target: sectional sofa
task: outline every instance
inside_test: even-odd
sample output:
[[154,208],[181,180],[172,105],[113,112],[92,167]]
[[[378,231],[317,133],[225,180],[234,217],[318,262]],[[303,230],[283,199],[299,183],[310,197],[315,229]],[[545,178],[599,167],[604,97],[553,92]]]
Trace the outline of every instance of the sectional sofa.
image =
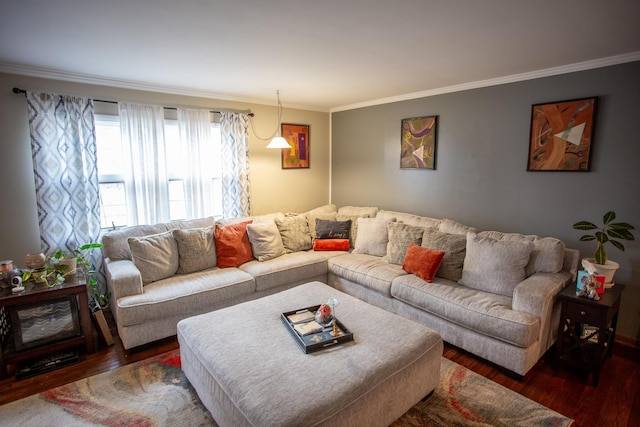
[[108,288],[112,295],[111,307],[124,348],[129,349],[176,334],[176,324],[182,319],[271,294],[311,281],[320,281],[365,301],[430,327],[440,334],[444,340],[494,363],[518,375],[525,375],[555,341],[560,313],[554,296],[575,278],[579,257],[578,250],[566,248],[560,240],[554,238],[479,230],[448,219],[438,219],[368,207],[326,205],[304,213],[294,214],[279,213],[220,221],[209,218],[129,227],[109,232],[103,237],[103,256]]

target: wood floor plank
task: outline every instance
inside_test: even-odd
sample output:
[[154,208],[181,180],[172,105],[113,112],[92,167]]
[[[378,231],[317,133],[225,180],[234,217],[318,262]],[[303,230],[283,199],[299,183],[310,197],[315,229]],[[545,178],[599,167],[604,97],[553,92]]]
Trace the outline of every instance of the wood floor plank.
[[[558,412],[563,415],[576,420],[575,427],[602,426],[637,427],[640,422],[640,349],[615,344],[613,357],[607,360],[601,372],[598,388],[591,386],[592,379],[580,373],[564,369],[554,369],[548,358],[542,358],[521,381],[512,378],[498,367],[461,349],[445,344],[443,356],[487,378]],[[0,382],[0,405],[32,395],[59,386],[178,348],[178,341],[173,337],[139,348],[132,352],[125,351],[119,338],[110,312],[104,312],[115,340],[114,346],[107,346],[95,336],[98,350],[92,355],[81,354],[79,363],[47,373],[21,380],[11,377]]]

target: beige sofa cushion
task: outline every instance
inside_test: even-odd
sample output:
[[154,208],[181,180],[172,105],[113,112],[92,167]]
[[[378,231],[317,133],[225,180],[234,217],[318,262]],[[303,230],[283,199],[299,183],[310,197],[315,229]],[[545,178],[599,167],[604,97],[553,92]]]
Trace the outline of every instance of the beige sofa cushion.
[[144,285],[175,275],[179,266],[179,256],[177,243],[171,230],[163,233],[148,236],[138,237],[129,237],[128,241],[135,265],[141,273],[142,279]]
[[479,236],[475,233],[467,233],[467,252],[463,268],[462,276],[459,283],[472,288],[496,294],[512,297],[515,286],[526,278],[525,267],[528,263],[534,244],[529,241],[511,241],[497,240],[486,237]]
[[247,225],[247,232],[251,245],[253,254],[256,259],[261,262],[278,257],[284,254],[285,250],[279,230],[274,221]]
[[373,218],[377,215],[378,209],[377,207],[369,207],[347,206],[342,206],[337,211],[338,215],[342,215],[350,217],[354,216],[357,217],[369,217]]
[[443,219],[438,226],[438,230],[445,233],[464,235],[465,236],[470,232],[474,233],[478,233],[478,230],[476,228],[462,224],[456,221],[448,219]]
[[425,228],[398,222],[392,222],[388,224],[388,236],[389,240],[387,246],[386,254],[383,259],[385,262],[402,265],[410,242],[420,246],[422,241],[422,236]]
[[411,225],[421,227],[432,227],[437,228],[442,220],[438,219],[427,217],[401,212],[383,210],[379,210],[375,218],[387,220],[393,219],[398,222],[402,222]]
[[180,229],[173,230],[173,235],[177,243],[179,256],[179,265],[178,272],[184,274],[195,272],[211,268],[216,266],[216,256],[214,234],[214,226],[210,227],[184,230]]
[[283,244],[286,253],[308,250],[312,248],[312,241],[306,215],[303,214],[299,215],[287,216],[283,218],[276,218],[275,223],[279,231]]

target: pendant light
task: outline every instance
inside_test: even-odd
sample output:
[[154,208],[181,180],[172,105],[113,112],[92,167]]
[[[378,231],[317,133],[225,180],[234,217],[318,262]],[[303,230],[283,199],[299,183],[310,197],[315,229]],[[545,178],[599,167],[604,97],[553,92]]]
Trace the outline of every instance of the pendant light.
[[279,97],[279,89],[277,92],[278,120],[277,136],[273,138],[266,148],[287,149],[291,148],[290,144],[286,140],[286,139],[281,136],[281,123],[282,109]]

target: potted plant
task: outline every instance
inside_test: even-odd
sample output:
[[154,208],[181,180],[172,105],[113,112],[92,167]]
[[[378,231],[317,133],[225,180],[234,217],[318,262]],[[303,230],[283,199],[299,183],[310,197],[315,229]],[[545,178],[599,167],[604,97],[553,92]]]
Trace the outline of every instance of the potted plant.
[[614,211],[609,211],[603,217],[603,225],[600,227],[588,221],[580,221],[572,225],[574,229],[587,231],[596,230],[593,234],[586,234],[581,237],[579,241],[597,241],[596,250],[593,258],[587,258],[587,260],[594,265],[597,273],[605,276],[605,284],[612,284],[615,271],[619,268],[619,264],[608,259],[605,247],[605,243],[611,243],[613,246],[621,251],[625,250],[624,245],[618,240],[635,240],[632,231],[635,227],[625,222],[612,222],[616,219],[616,215]]

